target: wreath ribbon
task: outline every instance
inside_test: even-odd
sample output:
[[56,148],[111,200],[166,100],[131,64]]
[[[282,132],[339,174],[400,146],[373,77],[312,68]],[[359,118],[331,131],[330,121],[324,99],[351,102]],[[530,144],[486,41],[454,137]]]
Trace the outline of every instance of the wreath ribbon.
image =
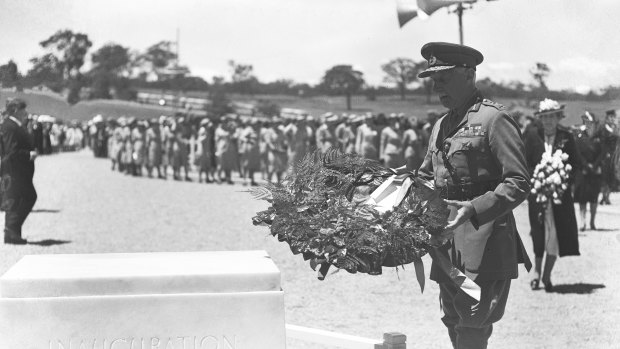
[[[370,196],[367,203],[373,205],[376,210],[383,212],[390,210],[399,205],[408,193],[411,186],[414,182],[410,173],[399,175],[394,175],[390,177],[377,188]],[[438,252],[436,248],[431,248],[428,252],[432,259],[449,278],[457,286],[465,293],[477,301],[480,301],[481,289],[477,284],[458,269],[452,263],[446,256]],[[417,280],[423,293],[425,287],[424,266],[421,259],[413,261]]]

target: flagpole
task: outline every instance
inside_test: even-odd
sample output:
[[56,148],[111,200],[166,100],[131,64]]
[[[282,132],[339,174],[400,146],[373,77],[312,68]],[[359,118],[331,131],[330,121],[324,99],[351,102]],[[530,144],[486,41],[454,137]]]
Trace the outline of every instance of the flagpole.
[[458,16],[459,28],[459,32],[460,44],[462,45],[464,44],[463,35],[463,20],[462,22],[463,13],[464,9],[463,8],[462,3],[459,3],[456,11]]

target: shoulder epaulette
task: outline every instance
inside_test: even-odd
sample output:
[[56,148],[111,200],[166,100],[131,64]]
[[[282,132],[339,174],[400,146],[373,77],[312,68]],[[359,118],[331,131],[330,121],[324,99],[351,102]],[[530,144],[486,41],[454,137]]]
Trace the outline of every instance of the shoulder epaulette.
[[483,105],[493,107],[497,109],[498,110],[506,110],[507,108],[503,105],[499,103],[494,102],[488,99],[483,99],[482,102]]

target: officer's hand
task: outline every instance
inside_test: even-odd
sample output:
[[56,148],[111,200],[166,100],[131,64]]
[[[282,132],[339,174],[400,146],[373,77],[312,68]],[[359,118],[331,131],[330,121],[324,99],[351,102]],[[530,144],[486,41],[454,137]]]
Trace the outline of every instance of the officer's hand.
[[33,161],[37,156],[37,152],[35,151],[30,151],[30,161]]
[[473,206],[470,201],[443,200],[448,206],[452,206],[457,208],[457,213],[453,220],[449,221],[445,229],[448,230],[453,230],[457,227],[466,222],[475,214],[475,210]]

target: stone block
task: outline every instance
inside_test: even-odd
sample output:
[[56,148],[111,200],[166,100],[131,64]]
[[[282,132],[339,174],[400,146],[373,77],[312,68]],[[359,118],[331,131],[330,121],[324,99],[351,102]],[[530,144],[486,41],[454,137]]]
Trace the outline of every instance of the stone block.
[[0,278],[0,348],[53,349],[199,349],[285,348],[285,328],[283,294],[280,285],[279,270],[264,251],[240,251],[236,252],[137,253],[129,254],[59,255],[26,256]]

